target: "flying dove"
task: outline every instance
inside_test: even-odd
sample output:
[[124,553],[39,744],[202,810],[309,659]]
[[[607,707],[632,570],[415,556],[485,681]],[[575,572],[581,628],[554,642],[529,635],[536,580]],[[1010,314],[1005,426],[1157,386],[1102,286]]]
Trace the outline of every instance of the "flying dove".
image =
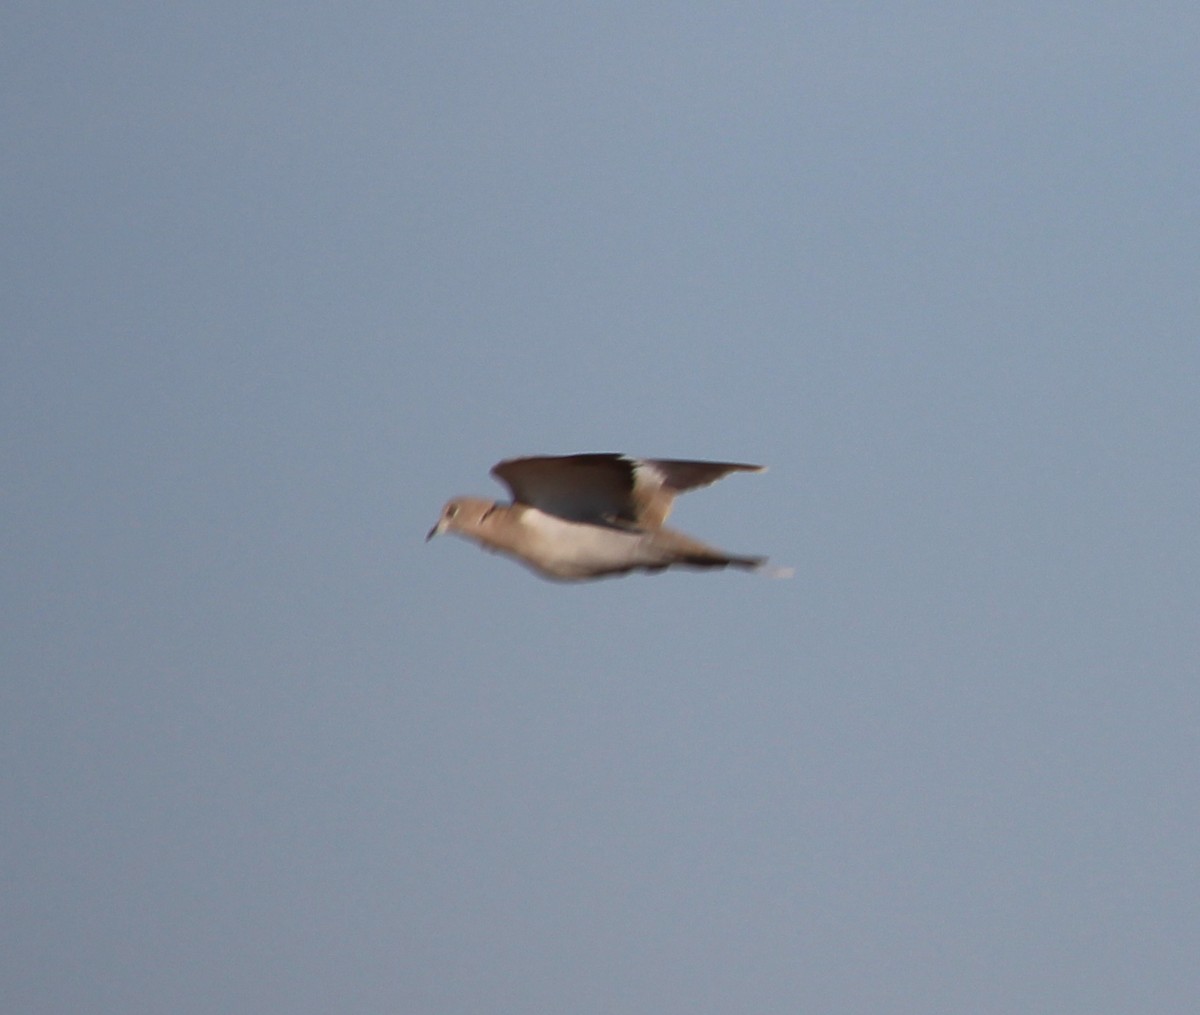
[[673,566],[703,569],[733,567],[757,571],[766,565],[766,557],[729,554],[664,526],[676,495],[712,483],[733,472],[762,472],[765,467],[739,463],[632,458],[613,453],[515,458],[498,463],[490,472],[512,491],[512,503],[504,504],[477,497],[456,497],[447,502],[426,540],[447,531],[474,541],[490,551],[509,555],[547,579],[582,580],[625,574],[636,569],[656,573]]

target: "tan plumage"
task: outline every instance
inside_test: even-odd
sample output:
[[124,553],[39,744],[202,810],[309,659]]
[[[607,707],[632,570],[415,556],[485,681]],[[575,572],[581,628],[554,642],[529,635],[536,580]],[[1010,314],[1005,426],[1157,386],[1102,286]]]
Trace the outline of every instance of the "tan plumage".
[[710,484],[734,471],[762,471],[763,467],[739,463],[629,458],[615,453],[515,458],[496,464],[491,473],[510,489],[514,502],[505,505],[472,496],[449,500],[427,539],[443,532],[457,533],[493,551],[510,555],[545,577],[564,580],[595,578],[636,570],[659,571],[670,566],[759,569],[766,563],[763,557],[728,554],[663,526],[677,494]]

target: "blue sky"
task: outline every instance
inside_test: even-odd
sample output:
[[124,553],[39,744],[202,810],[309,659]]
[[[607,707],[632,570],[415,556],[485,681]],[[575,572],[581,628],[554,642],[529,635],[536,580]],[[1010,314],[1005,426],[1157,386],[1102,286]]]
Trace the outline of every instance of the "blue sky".
[[[3,1008],[23,1012],[913,1012],[1181,1012],[1200,992],[1198,703],[1200,327],[1196,10],[1185,4],[1012,4],[986,10],[933,2],[892,5],[393,4],[9,5],[0,17],[4,221],[2,730]],[[673,518],[685,532],[797,568],[790,582],[719,572],[556,586],[458,540],[421,541],[450,494],[500,492],[486,471],[505,456],[583,451],[760,461],[771,467],[682,499]]]

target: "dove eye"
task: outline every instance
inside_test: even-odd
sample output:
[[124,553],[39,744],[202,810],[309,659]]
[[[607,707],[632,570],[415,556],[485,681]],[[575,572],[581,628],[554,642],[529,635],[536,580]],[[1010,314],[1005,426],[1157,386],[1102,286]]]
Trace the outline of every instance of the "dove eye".
[[457,504],[451,504],[446,509],[445,513],[447,518],[450,519],[454,518],[457,514],[459,509]]

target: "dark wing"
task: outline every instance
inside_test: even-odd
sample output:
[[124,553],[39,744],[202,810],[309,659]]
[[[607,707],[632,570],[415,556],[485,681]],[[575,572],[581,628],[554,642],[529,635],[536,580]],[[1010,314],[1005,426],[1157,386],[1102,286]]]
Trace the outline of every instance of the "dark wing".
[[514,500],[567,520],[595,524],[635,524],[636,518],[632,499],[634,462],[617,454],[580,454],[582,455],[529,457],[507,460],[496,465],[490,472],[509,488]]
[[751,464],[720,462],[661,459],[637,461],[635,469],[635,480],[633,496],[637,504],[638,525],[645,528],[660,528],[670,513],[676,495],[697,488],[709,485],[733,472],[762,472],[766,467]]
[[653,529],[661,526],[669,514],[676,494],[710,484],[733,471],[763,471],[761,466],[737,463],[678,460],[638,460],[615,454],[584,454],[567,456],[518,458],[499,463],[491,473],[509,487],[515,500],[567,520]]

